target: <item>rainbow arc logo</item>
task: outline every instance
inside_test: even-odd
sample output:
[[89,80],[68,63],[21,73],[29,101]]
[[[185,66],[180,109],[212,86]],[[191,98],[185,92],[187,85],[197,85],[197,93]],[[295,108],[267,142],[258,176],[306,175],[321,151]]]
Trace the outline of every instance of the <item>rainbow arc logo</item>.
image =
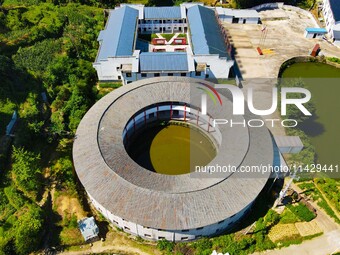
[[220,96],[216,89],[211,86],[210,85],[201,83],[200,85],[205,86],[203,87],[195,87],[198,89],[204,92],[201,96],[201,112],[203,115],[207,115],[207,95],[208,95],[216,106],[217,103],[217,99],[219,103],[222,107],[222,101]]

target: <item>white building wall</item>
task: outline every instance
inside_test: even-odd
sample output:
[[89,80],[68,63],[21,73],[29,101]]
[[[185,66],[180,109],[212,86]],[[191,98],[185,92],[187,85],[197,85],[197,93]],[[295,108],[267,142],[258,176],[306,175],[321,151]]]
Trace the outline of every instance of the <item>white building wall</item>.
[[224,22],[231,23],[232,23],[233,19],[233,16],[219,15],[220,20]]
[[[122,80],[124,85],[134,81],[146,78],[154,77],[154,73],[150,73],[146,74],[146,77],[142,77],[141,73],[132,72],[131,77],[127,77],[127,75],[121,72],[120,68],[122,64],[132,64],[136,57],[132,56],[130,57],[110,58],[106,61],[102,61],[94,63],[93,66],[96,70],[100,81]],[[195,71],[191,72],[187,72],[186,77],[191,77],[204,79],[208,74],[209,78],[228,78],[230,69],[233,66],[234,62],[233,60],[226,60],[226,58],[221,58],[217,55],[196,55],[192,58],[198,63],[207,63],[208,66],[210,66],[206,71],[197,76]],[[181,72],[172,72],[173,76],[181,76]],[[169,72],[164,72],[160,73],[160,76],[168,76]]]
[[305,30],[305,34],[304,34],[306,38],[311,39],[313,39],[315,34],[316,34],[316,37],[314,38],[321,39],[322,39],[324,35],[325,34],[314,33],[310,33],[306,31]]
[[132,66],[133,60],[136,58],[133,56],[129,57],[115,57],[109,58],[106,60],[93,63],[93,67],[96,69],[98,76],[99,80],[102,81],[119,80],[122,78],[122,74],[120,70],[121,65],[124,64],[131,64]]
[[230,68],[233,66],[234,62],[233,60],[228,60],[225,58],[221,58],[220,59],[218,55],[195,55],[193,57],[197,64],[198,63],[206,63],[209,67],[206,72],[209,76],[209,78],[220,78],[225,79],[229,77]]
[[334,36],[333,29],[338,26],[336,25],[339,24],[340,24],[340,21],[336,22],[333,15],[329,1],[330,0],[323,0],[323,13],[325,21],[326,27],[327,30],[331,39],[334,40]]
[[182,230],[169,230],[155,229],[143,226],[129,221],[120,217],[114,215],[97,202],[88,192],[88,195],[93,205],[97,210],[101,212],[103,216],[107,219],[114,225],[120,228],[126,232],[139,236],[145,239],[154,240],[160,240],[165,239],[169,241],[187,241],[197,239],[206,236],[211,236],[216,235],[233,227],[240,219],[243,216],[251,209],[253,202],[247,206],[242,210],[238,213],[220,222],[210,225],[194,229]]
[[141,34],[146,33],[153,33],[157,32],[166,33],[173,33],[180,32],[184,33],[186,28],[187,28],[187,24],[183,21],[184,22],[180,23],[179,20],[163,20],[161,24],[159,20],[146,20],[145,23],[140,23],[138,26],[139,30]]
[[258,24],[259,20],[258,18],[245,18],[246,22],[246,24]]

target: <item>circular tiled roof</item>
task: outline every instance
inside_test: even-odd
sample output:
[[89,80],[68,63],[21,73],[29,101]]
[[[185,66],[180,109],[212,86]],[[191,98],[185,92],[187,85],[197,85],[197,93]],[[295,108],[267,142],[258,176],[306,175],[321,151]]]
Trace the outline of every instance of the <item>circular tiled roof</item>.
[[[181,102],[192,104],[192,96],[191,89],[205,83],[214,86],[206,81],[182,77],[161,77],[138,81],[120,88],[109,94],[96,103],[86,114],[78,127],[73,149],[74,165],[79,178],[88,193],[98,202],[113,214],[132,222],[152,228],[168,230],[191,229],[213,224],[232,216],[243,209],[253,201],[263,188],[269,177],[270,173],[245,175],[240,173],[225,173],[214,176],[208,173],[176,175],[164,175],[155,173],[141,167],[130,158],[124,147],[122,134],[125,126],[132,116],[141,109],[160,102]],[[267,128],[233,127],[226,125],[219,125],[222,141],[216,156],[209,165],[230,165],[238,167],[242,165],[273,165],[273,146],[270,134]],[[226,118],[239,123],[252,117],[249,112],[242,116],[232,116],[232,102],[226,97],[222,96],[223,105],[208,104],[208,113],[213,117],[222,112]]]

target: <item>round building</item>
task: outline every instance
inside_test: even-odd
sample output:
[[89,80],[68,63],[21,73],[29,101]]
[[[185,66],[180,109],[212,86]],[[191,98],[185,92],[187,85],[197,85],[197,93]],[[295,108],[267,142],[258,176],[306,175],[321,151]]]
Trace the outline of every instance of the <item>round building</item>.
[[[138,81],[122,87],[112,92],[97,102],[86,114],[78,127],[73,148],[74,167],[79,178],[95,208],[99,211],[113,224],[127,232],[152,240],[185,241],[218,234],[235,226],[251,209],[252,205],[271,177],[271,172],[263,173],[247,173],[236,171],[246,166],[275,165],[277,151],[267,127],[231,127],[227,125],[214,125],[213,120],[220,117],[222,112],[225,119],[233,119],[237,124],[255,117],[249,111],[241,116],[232,116],[232,99],[227,90],[209,92],[214,85],[206,81],[182,77],[159,77]],[[173,125],[189,129],[189,145],[188,153],[183,149],[185,145],[169,153],[167,149],[171,147],[171,139],[167,133],[163,137],[153,153],[149,153],[147,157],[141,155],[146,152],[145,146],[151,144],[149,130],[156,127],[158,135],[165,126]],[[207,115],[202,112],[201,96],[203,92],[209,94],[207,102]],[[211,169],[221,169],[227,166],[233,166],[234,171],[223,171],[212,173]],[[175,131],[176,137],[185,132],[179,132],[176,126]],[[207,171],[205,165],[216,166]],[[147,158],[146,163],[139,158]],[[156,169],[151,169],[150,162]],[[175,171],[182,167],[182,171]],[[169,166],[163,169],[162,165]],[[214,99],[209,96],[219,97]]]

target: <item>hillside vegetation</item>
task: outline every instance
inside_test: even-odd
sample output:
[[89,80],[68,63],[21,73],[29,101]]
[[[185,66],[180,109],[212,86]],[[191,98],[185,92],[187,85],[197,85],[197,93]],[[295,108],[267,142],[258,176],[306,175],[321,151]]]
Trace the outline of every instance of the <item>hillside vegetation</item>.
[[[66,4],[61,1],[54,1],[54,3],[40,3],[36,5],[39,1],[4,1],[0,14],[0,131],[2,136],[14,110],[18,112],[20,118],[15,131],[12,147],[8,146],[6,154],[11,154],[0,165],[0,254],[27,254],[42,247],[42,236],[46,233],[46,223],[50,220],[43,209],[43,194],[53,180],[59,189],[75,190],[75,183],[72,171],[71,144],[67,141],[73,138],[76,128],[84,114],[95,101],[97,96],[95,70],[91,67],[97,52],[97,36],[104,23],[103,9],[95,7],[71,3]],[[45,93],[48,101],[44,101],[41,93]],[[89,1],[89,5],[97,3]]]
[[[75,176],[73,172],[71,149],[76,129],[80,121],[86,112],[98,99],[104,95],[97,84],[96,73],[92,66],[98,50],[97,36],[105,23],[103,8],[112,8],[121,1],[101,0],[0,0],[0,152],[0,254],[28,254],[51,244],[46,241],[49,231],[58,237],[52,241],[53,245],[65,245],[67,238],[64,234],[76,230],[75,216],[61,211],[62,220],[54,220],[51,214],[57,212],[49,205],[51,186],[55,187],[59,200],[67,196],[73,196],[79,201]],[[233,241],[237,239],[234,235],[218,237],[214,242],[204,239],[190,247],[208,254],[212,247],[220,247],[237,252],[248,247],[248,252],[270,248],[275,245],[266,237],[267,229],[263,220],[256,224],[257,233],[251,238],[243,238],[239,244]],[[15,109],[18,113],[19,117],[13,138],[4,137],[6,126],[10,120]],[[237,4],[240,8],[264,2],[253,0],[235,0],[232,4]],[[164,5],[181,4],[181,0],[171,1],[149,0],[147,5]],[[63,229],[58,232],[49,230],[51,224]],[[333,201],[333,191],[329,199]],[[233,247],[225,247],[228,242]]]

